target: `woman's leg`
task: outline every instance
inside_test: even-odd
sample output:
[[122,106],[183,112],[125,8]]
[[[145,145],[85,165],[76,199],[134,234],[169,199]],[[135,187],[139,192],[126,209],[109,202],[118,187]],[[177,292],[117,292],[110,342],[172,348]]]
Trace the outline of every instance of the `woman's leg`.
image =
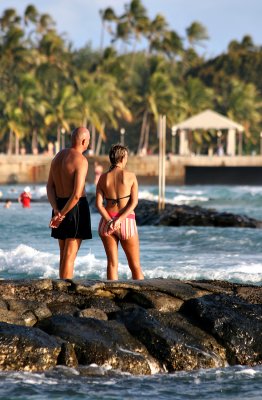
[[139,240],[138,233],[130,238],[125,240],[121,240],[121,245],[126,255],[128,261],[129,267],[132,273],[132,278],[136,280],[140,279],[144,279],[144,277],[140,264],[140,257]]
[[110,280],[117,280],[118,278],[118,244],[119,240],[116,236],[112,235],[110,236],[101,236],[101,239],[103,243],[107,257],[107,279]]

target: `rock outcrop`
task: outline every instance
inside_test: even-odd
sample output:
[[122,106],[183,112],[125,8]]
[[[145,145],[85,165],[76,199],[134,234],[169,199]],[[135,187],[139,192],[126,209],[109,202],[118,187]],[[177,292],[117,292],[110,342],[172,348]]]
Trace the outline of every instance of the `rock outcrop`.
[[45,279],[41,280],[0,280],[0,370],[42,371],[61,365],[77,368],[82,373],[92,373],[89,366],[95,363],[98,367],[110,365],[113,369],[134,374],[148,374],[205,368],[219,367],[238,364],[255,366],[262,363],[262,287],[248,286],[219,281],[181,281],[169,279],[151,279],[143,281],[91,281],[77,280],[69,281]]
[[244,215],[240,215],[227,212],[219,212],[213,209],[207,209],[202,207],[196,206],[178,205],[166,204],[164,210],[158,211],[158,206],[156,202],[145,200],[140,200],[136,209],[137,225],[153,225],[176,226],[203,226],[226,227],[237,227],[260,228],[262,227],[262,221],[257,220]]

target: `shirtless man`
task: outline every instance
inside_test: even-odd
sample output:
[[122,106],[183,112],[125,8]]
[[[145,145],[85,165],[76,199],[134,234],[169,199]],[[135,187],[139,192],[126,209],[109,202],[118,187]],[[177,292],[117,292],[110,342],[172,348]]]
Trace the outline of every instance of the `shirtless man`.
[[61,279],[72,279],[75,259],[83,239],[92,239],[89,205],[86,198],[85,189],[85,182],[88,169],[88,162],[86,158],[82,153],[87,150],[90,139],[89,131],[85,127],[80,127],[73,130],[71,137],[71,147],[60,151],[54,158],[51,164],[47,186],[47,193],[48,199],[53,209],[52,216],[49,226],[52,228],[51,236],[59,240],[60,252],[60,272],[59,274]]

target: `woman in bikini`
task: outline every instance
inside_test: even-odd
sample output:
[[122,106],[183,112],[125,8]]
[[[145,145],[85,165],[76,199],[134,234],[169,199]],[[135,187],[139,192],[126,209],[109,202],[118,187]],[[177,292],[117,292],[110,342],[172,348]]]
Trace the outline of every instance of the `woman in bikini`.
[[118,144],[112,146],[109,155],[111,165],[108,172],[102,174],[98,182],[96,192],[96,206],[101,216],[98,231],[104,246],[107,257],[107,280],[118,280],[118,244],[120,243],[126,255],[133,279],[144,279],[140,264],[139,241],[134,210],[138,202],[138,186],[135,174],[125,170],[128,156],[128,151],[127,147]]

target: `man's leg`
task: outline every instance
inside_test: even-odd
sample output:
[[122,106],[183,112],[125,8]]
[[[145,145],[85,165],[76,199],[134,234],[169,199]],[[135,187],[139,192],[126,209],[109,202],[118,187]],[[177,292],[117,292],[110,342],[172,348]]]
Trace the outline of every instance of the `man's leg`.
[[65,245],[65,240],[59,239],[58,239],[60,251],[60,261],[59,266],[59,270],[60,272],[63,258],[64,249]]
[[74,267],[74,263],[79,249],[82,241],[82,239],[65,239],[64,241],[63,239],[64,245],[60,244],[61,240],[59,240],[60,250],[60,279],[72,279],[73,277]]

